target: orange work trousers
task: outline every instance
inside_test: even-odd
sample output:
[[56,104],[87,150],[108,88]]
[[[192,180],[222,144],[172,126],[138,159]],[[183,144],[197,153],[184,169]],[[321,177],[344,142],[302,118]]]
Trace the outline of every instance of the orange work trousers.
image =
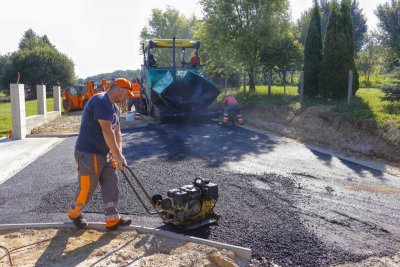
[[118,181],[118,177],[115,170],[110,163],[107,162],[105,155],[97,154],[75,150],[74,154],[78,167],[78,187],[74,199],[68,212],[69,217],[72,219],[79,217],[82,213],[82,211],[92,196],[98,184],[100,184],[101,193],[105,212],[105,221],[107,226],[109,227],[113,226],[119,222],[120,218],[117,208],[119,194]]

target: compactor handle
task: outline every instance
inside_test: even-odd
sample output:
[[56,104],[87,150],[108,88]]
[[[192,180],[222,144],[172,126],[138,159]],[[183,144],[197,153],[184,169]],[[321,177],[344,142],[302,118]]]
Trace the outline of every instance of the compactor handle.
[[[164,219],[160,213],[161,212],[158,212],[150,197],[145,189],[142,185],[141,183],[130,167],[126,165],[124,165],[124,169],[120,171],[130,187],[141,203],[142,205],[149,214],[158,214],[161,218],[163,221]],[[129,174],[136,182],[137,183],[147,199],[152,205],[155,211],[150,211],[141,198],[131,181],[128,177],[127,173],[124,171],[127,170]]]

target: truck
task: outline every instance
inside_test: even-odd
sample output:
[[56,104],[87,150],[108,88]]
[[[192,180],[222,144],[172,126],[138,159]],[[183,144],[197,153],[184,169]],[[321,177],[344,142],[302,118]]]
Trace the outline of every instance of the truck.
[[[185,39],[176,39],[175,37],[171,39],[157,39],[147,40],[141,43],[141,47],[143,56],[143,63],[141,67],[141,78],[140,82],[142,88],[140,105],[142,112],[155,118],[161,121],[170,117],[190,118],[194,117],[201,118],[211,118],[220,116],[220,110],[216,109],[211,109],[210,106],[220,93],[220,90],[209,80],[204,76],[205,65],[201,65],[199,55],[200,41]],[[160,63],[161,59],[164,59],[164,63]],[[163,54],[158,50],[164,50]]]

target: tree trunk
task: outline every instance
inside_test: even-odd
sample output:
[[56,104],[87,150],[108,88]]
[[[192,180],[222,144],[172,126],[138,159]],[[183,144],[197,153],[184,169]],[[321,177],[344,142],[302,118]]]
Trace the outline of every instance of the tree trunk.
[[256,92],[255,87],[255,81],[254,68],[250,68],[249,73],[248,71],[249,81],[249,91],[250,93],[254,93]]
[[290,72],[291,78],[291,84],[295,83],[294,82],[294,77],[293,79],[294,74],[294,70],[292,68]]
[[225,75],[224,84],[224,90],[226,90],[227,89],[228,79],[227,75]]
[[244,70],[243,77],[243,95],[246,96],[246,73]]
[[285,69],[282,73],[283,77],[283,81],[284,91],[284,95],[286,95],[286,75],[287,73]]
[[265,86],[266,85],[268,81],[267,80],[268,74],[265,69],[264,71],[263,69],[262,74],[262,82]]
[[272,76],[272,69],[269,70],[268,81],[268,96],[271,96],[271,92]]

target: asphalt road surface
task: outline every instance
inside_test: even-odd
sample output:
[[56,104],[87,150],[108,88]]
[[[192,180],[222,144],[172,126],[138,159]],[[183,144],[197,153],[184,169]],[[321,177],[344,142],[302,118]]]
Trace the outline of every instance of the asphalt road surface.
[[[219,185],[220,198],[214,211],[221,216],[218,224],[187,233],[199,237],[251,248],[255,259],[265,257],[282,266],[325,266],[347,262],[356,262],[371,256],[388,256],[400,251],[400,188],[398,176],[378,171],[313,150],[301,144],[282,138],[252,132],[244,129],[223,127],[215,123],[201,124],[162,124],[124,131],[124,154],[150,194],[160,193],[165,195],[167,190],[189,184],[197,177],[207,178]],[[0,223],[62,222],[67,220],[66,210],[76,188],[77,180],[73,151],[76,138],[67,139],[0,186]],[[131,216],[136,224],[151,227],[164,227],[159,218],[148,215],[128,188],[126,183],[121,179],[120,212]],[[86,209],[86,218],[91,221],[103,220],[101,198],[98,190]]]

